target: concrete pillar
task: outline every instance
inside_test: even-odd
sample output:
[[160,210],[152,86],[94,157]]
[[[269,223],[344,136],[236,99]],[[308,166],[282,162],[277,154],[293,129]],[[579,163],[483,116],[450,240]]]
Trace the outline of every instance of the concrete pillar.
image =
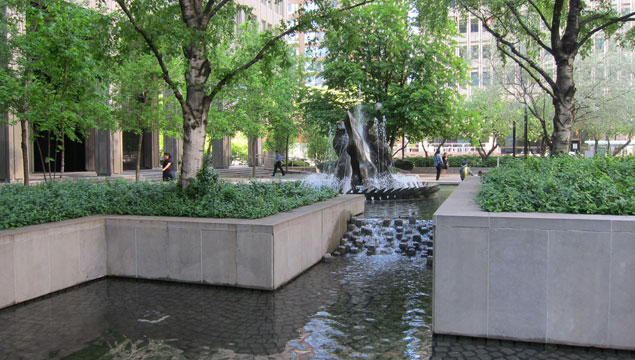
[[260,166],[263,165],[263,138],[254,138],[248,135],[248,165],[252,167],[253,155],[255,151],[256,157],[256,166]]
[[97,130],[95,145],[95,169],[98,176],[110,176],[114,174],[122,174],[123,169],[122,131],[113,132],[102,130]]
[[143,158],[142,163],[142,168],[149,169],[155,168],[160,166],[160,152],[159,131],[153,131],[151,132],[145,132],[143,135],[143,149],[142,154]]
[[182,158],[182,139],[168,137],[167,135],[164,135],[164,143],[163,141],[164,146],[163,153],[161,153],[161,159],[164,152],[170,153],[172,157],[173,162],[173,166],[175,166],[175,171],[179,171]]
[[88,131],[88,132],[85,138],[85,163],[86,171],[96,171],[95,159],[96,157],[96,137],[97,129],[92,129]]
[[231,164],[232,158],[231,141],[231,137],[226,136],[220,140],[214,140],[212,144],[212,149],[213,167],[216,169],[224,169],[228,168]]
[[[19,123],[15,125],[8,125],[0,127],[0,181],[13,182],[18,182],[23,180],[23,169],[21,143],[21,128]],[[6,121],[12,121],[9,114],[4,114]]]

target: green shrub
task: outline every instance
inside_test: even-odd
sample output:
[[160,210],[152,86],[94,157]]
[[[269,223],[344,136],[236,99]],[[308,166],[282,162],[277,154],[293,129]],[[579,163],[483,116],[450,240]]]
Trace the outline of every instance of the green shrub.
[[[484,161],[477,155],[464,155],[456,156],[450,155],[448,157],[449,167],[460,167],[463,161],[468,161],[470,167],[485,167],[489,168],[496,167],[499,157],[490,156]],[[417,167],[434,167],[434,159],[433,155],[428,157],[412,157],[406,158],[410,161]],[[501,156],[501,164],[514,160],[514,158],[510,156]]]
[[[289,160],[289,166],[292,167],[307,167],[311,166],[309,163],[301,160]],[[282,165],[285,166],[287,162],[283,161],[282,161]]]
[[174,183],[143,182],[129,183],[120,180],[112,182],[65,181],[29,186],[14,184],[0,186],[0,229],[7,229],[36,224],[59,221],[86,216],[102,214],[195,217],[220,218],[260,218],[334,197],[338,193],[331,188],[311,189],[298,182],[234,184],[222,183],[213,173],[206,171],[200,173],[186,190],[182,190]]
[[395,159],[394,162],[394,167],[402,170],[411,171],[414,167],[414,166],[413,162],[407,160]]
[[543,212],[588,214],[635,215],[635,158],[599,157],[588,159],[578,159],[567,156],[551,158],[530,158],[525,161],[512,161],[483,175],[481,188],[476,199],[483,209],[493,212]]

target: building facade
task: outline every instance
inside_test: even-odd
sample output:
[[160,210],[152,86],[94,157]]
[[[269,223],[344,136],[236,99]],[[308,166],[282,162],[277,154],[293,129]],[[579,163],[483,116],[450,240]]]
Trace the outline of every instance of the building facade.
[[[121,131],[107,131],[91,129],[77,142],[65,140],[65,172],[93,172],[100,176],[108,176],[121,173],[125,170],[135,169],[138,135]],[[5,113],[5,125],[0,126],[0,181],[9,182],[21,182],[24,177],[21,143],[21,130],[19,122],[11,113]],[[143,134],[143,143],[141,169],[150,169],[160,166],[161,152],[170,152],[176,159],[180,158],[182,145],[180,139],[170,138],[156,131]],[[287,0],[278,1],[272,0],[240,0],[239,3],[253,8],[252,14],[262,29],[272,29],[287,19]],[[48,157],[59,159],[60,155],[48,144],[46,137],[35,142],[30,140],[28,147],[29,164],[30,168],[26,170],[30,173],[42,172],[49,165],[44,163],[44,159]],[[118,11],[118,6],[114,0],[89,0],[87,4],[91,7],[105,6],[109,11]],[[257,139],[249,150],[262,154],[262,139]],[[245,21],[247,15],[243,12],[238,15],[237,22],[239,24]],[[60,161],[54,161],[59,170]],[[224,149],[222,140],[219,149]],[[84,4],[83,1],[70,0]],[[231,152],[229,158],[231,163]]]

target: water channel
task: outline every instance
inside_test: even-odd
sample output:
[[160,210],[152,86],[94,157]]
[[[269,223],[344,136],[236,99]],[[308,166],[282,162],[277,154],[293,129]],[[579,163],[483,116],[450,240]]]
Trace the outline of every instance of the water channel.
[[[48,297],[0,311],[0,359],[308,359],[399,358],[422,359],[608,359],[629,357],[633,354],[586,349],[449,337],[433,337],[431,330],[431,307],[432,273],[424,258],[390,254],[368,256],[359,254],[334,258],[332,262],[318,264],[278,291],[274,292],[174,283],[111,278],[92,282]],[[420,201],[387,201],[367,204],[366,218],[390,218],[413,216],[427,220],[454,188],[444,187],[438,198]]]

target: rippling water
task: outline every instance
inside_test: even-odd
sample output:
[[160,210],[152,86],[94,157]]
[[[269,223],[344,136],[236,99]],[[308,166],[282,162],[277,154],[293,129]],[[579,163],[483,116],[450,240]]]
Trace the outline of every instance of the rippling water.
[[[399,358],[422,359],[447,359],[489,358],[584,359],[612,358],[598,353],[589,354],[573,349],[540,349],[535,346],[433,337],[431,331],[431,272],[424,259],[390,255],[339,257],[328,263],[318,264],[278,291],[274,292],[162,282],[110,278],[93,282],[46,298],[0,311],[0,359],[306,359]],[[441,200],[412,202],[394,202],[376,203],[369,206],[365,216],[397,217],[404,216],[414,209],[420,218],[429,217]],[[441,195],[447,197],[452,188],[442,190]]]

